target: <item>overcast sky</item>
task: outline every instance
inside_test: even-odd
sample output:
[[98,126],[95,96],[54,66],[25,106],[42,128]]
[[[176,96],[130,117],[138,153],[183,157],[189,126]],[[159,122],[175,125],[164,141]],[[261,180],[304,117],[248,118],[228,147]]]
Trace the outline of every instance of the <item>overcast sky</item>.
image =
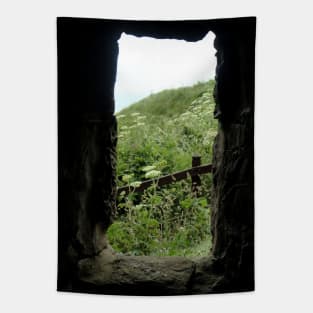
[[205,81],[214,78],[216,63],[215,50],[213,46],[214,34],[209,32],[203,40],[196,42],[187,42],[183,40],[157,39],[146,37],[137,37],[123,33],[119,41],[119,50],[117,74],[117,78],[115,86],[115,92],[116,112],[117,112],[134,102],[139,100],[153,93],[170,88],[176,88],[182,86],[189,86],[199,81]]

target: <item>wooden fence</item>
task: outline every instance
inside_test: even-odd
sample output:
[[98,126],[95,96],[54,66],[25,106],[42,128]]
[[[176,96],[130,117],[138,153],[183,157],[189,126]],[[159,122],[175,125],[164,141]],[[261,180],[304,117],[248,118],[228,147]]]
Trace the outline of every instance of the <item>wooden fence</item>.
[[199,175],[210,173],[212,170],[212,164],[201,165],[201,156],[192,156],[192,168],[181,171],[163,176],[158,178],[148,180],[141,182],[140,186],[136,187],[128,185],[118,188],[118,194],[124,191],[127,194],[131,192],[142,192],[146,189],[153,184],[155,184],[158,186],[162,186],[186,179],[190,174],[192,181],[192,191],[197,193],[197,187],[201,185],[201,180]]

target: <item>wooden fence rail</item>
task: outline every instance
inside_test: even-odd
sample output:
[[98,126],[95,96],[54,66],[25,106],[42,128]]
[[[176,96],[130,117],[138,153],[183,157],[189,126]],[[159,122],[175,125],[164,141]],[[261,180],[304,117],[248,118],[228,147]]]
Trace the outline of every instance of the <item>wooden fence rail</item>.
[[196,191],[197,187],[202,184],[199,175],[210,173],[212,170],[212,164],[201,165],[201,156],[192,156],[192,168],[181,171],[163,176],[158,178],[148,180],[141,182],[140,186],[136,187],[128,185],[127,186],[119,187],[117,192],[119,194],[124,191],[127,194],[131,192],[142,192],[146,189],[153,184],[156,184],[157,186],[161,186],[176,182],[185,179],[190,175],[192,180],[192,191]]

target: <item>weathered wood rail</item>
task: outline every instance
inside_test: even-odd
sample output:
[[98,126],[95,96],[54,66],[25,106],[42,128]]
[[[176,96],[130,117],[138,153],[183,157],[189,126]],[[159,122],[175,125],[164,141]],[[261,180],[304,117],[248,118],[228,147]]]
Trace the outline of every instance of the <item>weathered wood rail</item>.
[[162,186],[176,182],[182,180],[187,179],[190,174],[192,181],[192,191],[197,192],[197,187],[201,185],[201,181],[199,175],[210,173],[212,170],[212,164],[201,165],[201,156],[192,156],[192,168],[170,174],[141,182],[140,186],[135,187],[129,185],[118,188],[118,194],[124,191],[127,194],[131,192],[142,192],[149,187],[154,184],[158,186]]

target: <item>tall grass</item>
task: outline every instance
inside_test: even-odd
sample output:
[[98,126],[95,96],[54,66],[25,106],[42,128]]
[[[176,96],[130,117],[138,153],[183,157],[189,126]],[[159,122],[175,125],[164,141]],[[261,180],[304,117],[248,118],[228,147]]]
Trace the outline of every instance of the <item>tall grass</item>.
[[[130,184],[136,186],[142,181],[151,178],[155,178],[191,167],[191,158],[193,154],[201,155],[203,163],[211,163],[213,140],[216,134],[217,122],[213,118],[214,102],[212,94],[214,81],[199,83],[193,86],[171,90],[166,90],[142,100],[117,114],[118,122],[118,164],[117,169],[119,186]],[[161,188],[152,186],[141,195],[132,193],[128,195],[121,194],[118,200],[118,208],[115,221],[108,230],[109,240],[116,251],[137,255],[202,255],[204,246],[209,246],[210,240],[210,201],[211,179],[210,175],[202,175],[202,184],[197,198],[191,191],[190,179],[185,181],[175,183]]]

